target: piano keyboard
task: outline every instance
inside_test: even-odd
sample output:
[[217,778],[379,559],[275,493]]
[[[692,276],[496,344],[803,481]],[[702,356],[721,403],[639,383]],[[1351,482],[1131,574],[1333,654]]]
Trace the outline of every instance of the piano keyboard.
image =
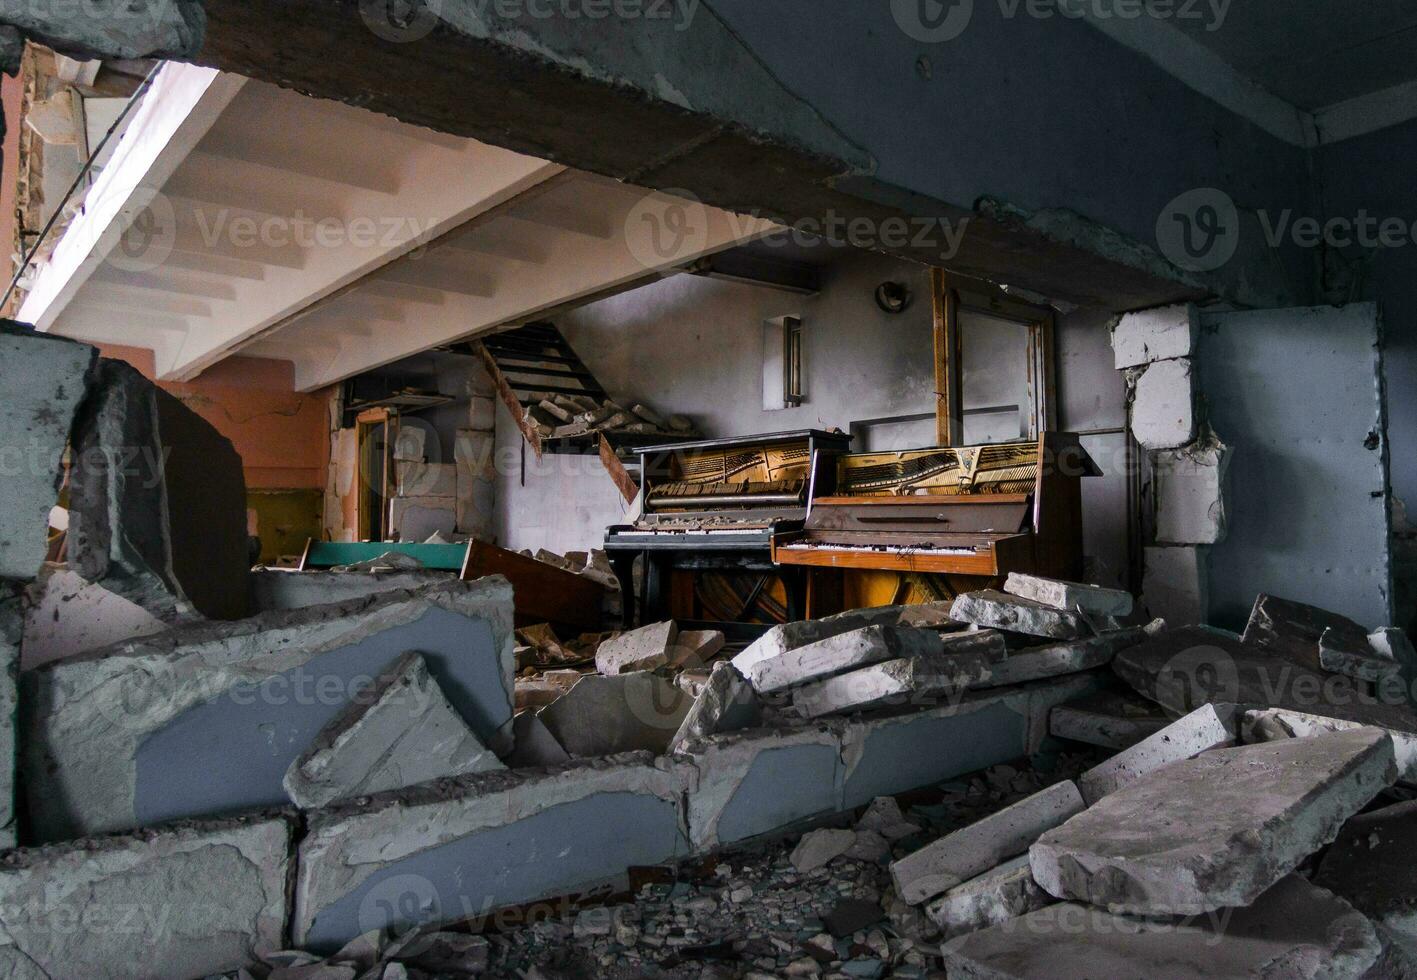
[[882,554],[946,556],[974,556],[991,550],[986,546],[964,548],[934,547],[928,545],[908,546],[891,546],[887,545],[871,546],[840,544],[825,542],[814,542],[810,543],[791,543],[779,546],[777,550],[796,551],[821,551],[852,552]]

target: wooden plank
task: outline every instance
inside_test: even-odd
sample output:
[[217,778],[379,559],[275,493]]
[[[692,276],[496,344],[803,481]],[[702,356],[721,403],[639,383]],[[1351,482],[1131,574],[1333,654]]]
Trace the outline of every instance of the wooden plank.
[[962,390],[960,384],[961,347],[958,319],[961,303],[958,291],[951,286],[943,269],[933,268],[931,272],[936,403],[936,439],[938,446],[958,446],[963,440]]
[[599,458],[627,504],[632,504],[638,496],[639,489],[603,432],[598,436]]
[[542,440],[538,431],[492,355],[481,342],[472,342],[472,349],[481,359],[496,387],[503,404],[511,414],[514,421],[539,460],[542,456]]
[[517,626],[545,623],[568,627],[580,632],[597,632],[602,626],[604,589],[594,581],[526,556],[483,542],[474,542],[469,545],[461,574],[465,581],[492,575],[502,575],[510,581],[514,591]]

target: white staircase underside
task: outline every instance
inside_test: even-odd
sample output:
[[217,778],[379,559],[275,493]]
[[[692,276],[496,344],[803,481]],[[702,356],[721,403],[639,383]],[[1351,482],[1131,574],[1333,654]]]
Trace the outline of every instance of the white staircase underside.
[[537,314],[668,274],[703,256],[761,237],[776,225],[590,175],[521,154],[407,125],[367,111],[188,65],[166,65],[50,261],[38,274],[19,316],[40,329],[83,340],[150,347],[162,379],[187,380],[234,353],[293,361],[298,390],[313,390],[429,348],[525,322]]

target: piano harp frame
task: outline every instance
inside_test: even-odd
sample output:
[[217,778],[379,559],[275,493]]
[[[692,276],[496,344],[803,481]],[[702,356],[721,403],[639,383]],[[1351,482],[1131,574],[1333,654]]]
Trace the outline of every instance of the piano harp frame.
[[[801,567],[808,573],[808,614],[815,617],[841,611],[844,583],[840,576],[853,572],[885,572],[957,576],[976,580],[975,588],[989,587],[1015,571],[1077,581],[1082,574],[1081,478],[1102,474],[1074,434],[1048,432],[1038,439],[1039,465],[1033,491],[1025,494],[946,494],[825,496],[813,499],[807,528],[773,535],[772,560],[780,565]],[[979,530],[989,522],[975,519],[970,529],[960,531],[961,543],[986,533],[993,547],[972,555],[932,554],[930,549],[896,552],[857,550],[853,548],[794,549],[789,546],[809,539],[822,528],[822,512],[845,507],[858,511],[881,507],[957,508],[1015,508],[1019,513],[1002,517],[998,530]],[[902,533],[898,546],[908,549],[910,538],[920,539],[919,527],[908,533],[883,530],[873,536],[882,543],[891,543],[890,534]],[[933,542],[947,545],[953,532],[932,533]]]

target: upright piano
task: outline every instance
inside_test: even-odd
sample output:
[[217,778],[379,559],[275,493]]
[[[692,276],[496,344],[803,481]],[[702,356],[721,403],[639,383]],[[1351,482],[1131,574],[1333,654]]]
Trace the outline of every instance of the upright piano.
[[[643,556],[645,580],[642,596],[642,623],[668,618],[721,623],[760,622],[804,617],[803,576],[798,568],[780,569],[771,560],[774,535],[802,530],[813,495],[834,492],[837,458],[850,451],[850,436],[839,432],[803,430],[740,438],[651,446],[636,450],[640,456],[641,488],[633,510],[634,522],[608,528],[604,546],[627,597],[633,595],[633,563]],[[772,582],[780,581],[783,594],[780,606]],[[631,622],[633,604],[625,603],[626,625]]]
[[[844,454],[836,459],[835,490],[814,497],[802,528],[783,528],[773,535],[772,558],[781,566],[811,569],[812,616],[824,615],[844,607],[906,601],[913,589],[926,599],[945,599],[964,591],[987,587],[1016,571],[1074,580],[1082,576],[1081,479],[1102,474],[1073,433],[1046,433],[1040,440],[954,448],[930,448],[886,453]],[[869,599],[861,594],[860,572],[875,573],[876,594]],[[880,592],[883,577],[888,594]]]

